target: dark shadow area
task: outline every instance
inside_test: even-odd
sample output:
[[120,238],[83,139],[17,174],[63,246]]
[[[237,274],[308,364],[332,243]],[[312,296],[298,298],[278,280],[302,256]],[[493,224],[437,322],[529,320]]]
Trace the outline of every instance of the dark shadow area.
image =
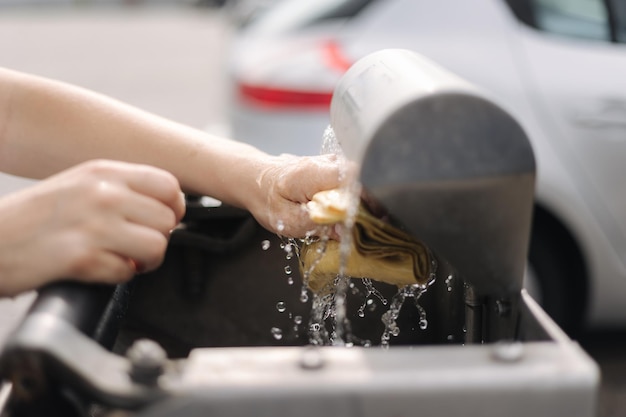
[[598,417],[626,416],[626,329],[623,330],[599,330],[584,333],[579,339],[580,345],[586,350],[589,355],[593,357],[601,368],[602,378],[599,400]]

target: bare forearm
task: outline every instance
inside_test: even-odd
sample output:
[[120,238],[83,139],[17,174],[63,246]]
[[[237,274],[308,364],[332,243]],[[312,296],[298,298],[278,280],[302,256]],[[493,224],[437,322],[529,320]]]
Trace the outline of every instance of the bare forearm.
[[211,195],[242,207],[240,193],[230,185],[235,182],[254,185],[254,179],[271,158],[252,147],[225,139],[212,137],[202,132],[153,115],[95,93],[64,84],[17,73],[0,70],[0,106],[4,107],[5,122],[0,125],[0,170],[17,175],[35,178],[43,178],[83,161],[96,158],[106,158],[148,164],[163,168],[176,175],[186,191]]
[[268,155],[249,145],[208,135],[203,132],[145,112],[96,93],[58,82],[0,69],[0,170],[16,175],[34,178],[43,178],[87,160],[96,159],[109,159],[151,165],[168,171],[176,177],[184,191],[214,197],[227,203],[248,209],[263,226],[286,235],[302,235],[314,226],[300,208],[317,191],[336,187],[339,182],[338,166],[332,158],[321,157],[317,158],[276,157]]

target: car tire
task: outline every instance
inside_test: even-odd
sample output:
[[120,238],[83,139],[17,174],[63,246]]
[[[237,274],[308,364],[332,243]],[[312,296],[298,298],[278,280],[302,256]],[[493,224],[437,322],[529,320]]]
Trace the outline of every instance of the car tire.
[[526,278],[529,282],[529,287],[535,287],[533,296],[550,316],[570,337],[575,338],[580,334],[584,327],[587,299],[587,290],[585,266],[581,253],[570,233],[559,224],[548,219],[543,215],[536,213],[529,250],[527,274]]

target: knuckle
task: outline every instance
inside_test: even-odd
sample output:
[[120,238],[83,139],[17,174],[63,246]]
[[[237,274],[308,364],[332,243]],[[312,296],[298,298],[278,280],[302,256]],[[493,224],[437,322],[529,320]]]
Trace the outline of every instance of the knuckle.
[[280,174],[277,178],[276,176],[275,185],[276,189],[280,192],[282,192],[288,188],[290,183],[290,177],[284,173]]
[[99,181],[98,186],[93,188],[92,199],[93,203],[98,207],[108,209],[118,207],[122,203],[124,198],[122,190],[121,190],[113,184],[106,181]]

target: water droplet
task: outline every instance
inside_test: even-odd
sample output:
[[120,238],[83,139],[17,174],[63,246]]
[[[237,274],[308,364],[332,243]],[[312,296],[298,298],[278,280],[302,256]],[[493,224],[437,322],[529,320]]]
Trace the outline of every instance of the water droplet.
[[398,327],[394,327],[391,332],[392,335],[394,336],[398,336],[400,333],[400,328]]
[[452,285],[453,275],[448,275],[448,276],[445,281],[445,283],[447,287],[447,291],[450,292],[453,290]]
[[295,280],[291,277],[288,277],[287,281],[288,285],[293,285],[294,281]]
[[283,335],[282,334],[282,330],[276,327],[272,327],[271,329],[271,333],[275,340],[281,340]]
[[314,323],[310,326],[310,330],[314,332],[315,332],[319,331],[321,327],[319,323]]
[[365,313],[363,309],[359,309],[358,312],[358,316],[362,318],[365,316]]
[[285,227],[284,222],[282,220],[278,220],[276,224],[276,228],[278,232],[280,232],[284,231]]
[[422,319],[419,321],[419,325],[420,329],[424,330],[426,329],[428,325],[428,321],[426,319]]
[[291,266],[287,265],[288,266],[285,266],[284,270],[285,274],[290,275],[292,272]]
[[447,340],[449,341],[453,341],[454,340],[454,336],[451,334],[447,336]]
[[266,251],[267,250],[270,248],[271,244],[269,240],[264,240],[261,242],[261,246],[262,250]]
[[366,302],[366,303],[368,306],[374,303],[374,300],[372,299],[368,299]]
[[363,346],[366,347],[371,347],[372,343],[370,342],[372,341],[366,340],[363,341]]
[[308,292],[302,292],[300,296],[300,300],[302,303],[306,303],[308,301],[309,297],[307,293]]
[[281,313],[285,311],[286,310],[286,306],[284,302],[281,301],[277,303],[276,306],[277,311]]
[[302,322],[302,316],[298,316],[300,315],[294,317],[294,323],[299,324],[303,323]]

